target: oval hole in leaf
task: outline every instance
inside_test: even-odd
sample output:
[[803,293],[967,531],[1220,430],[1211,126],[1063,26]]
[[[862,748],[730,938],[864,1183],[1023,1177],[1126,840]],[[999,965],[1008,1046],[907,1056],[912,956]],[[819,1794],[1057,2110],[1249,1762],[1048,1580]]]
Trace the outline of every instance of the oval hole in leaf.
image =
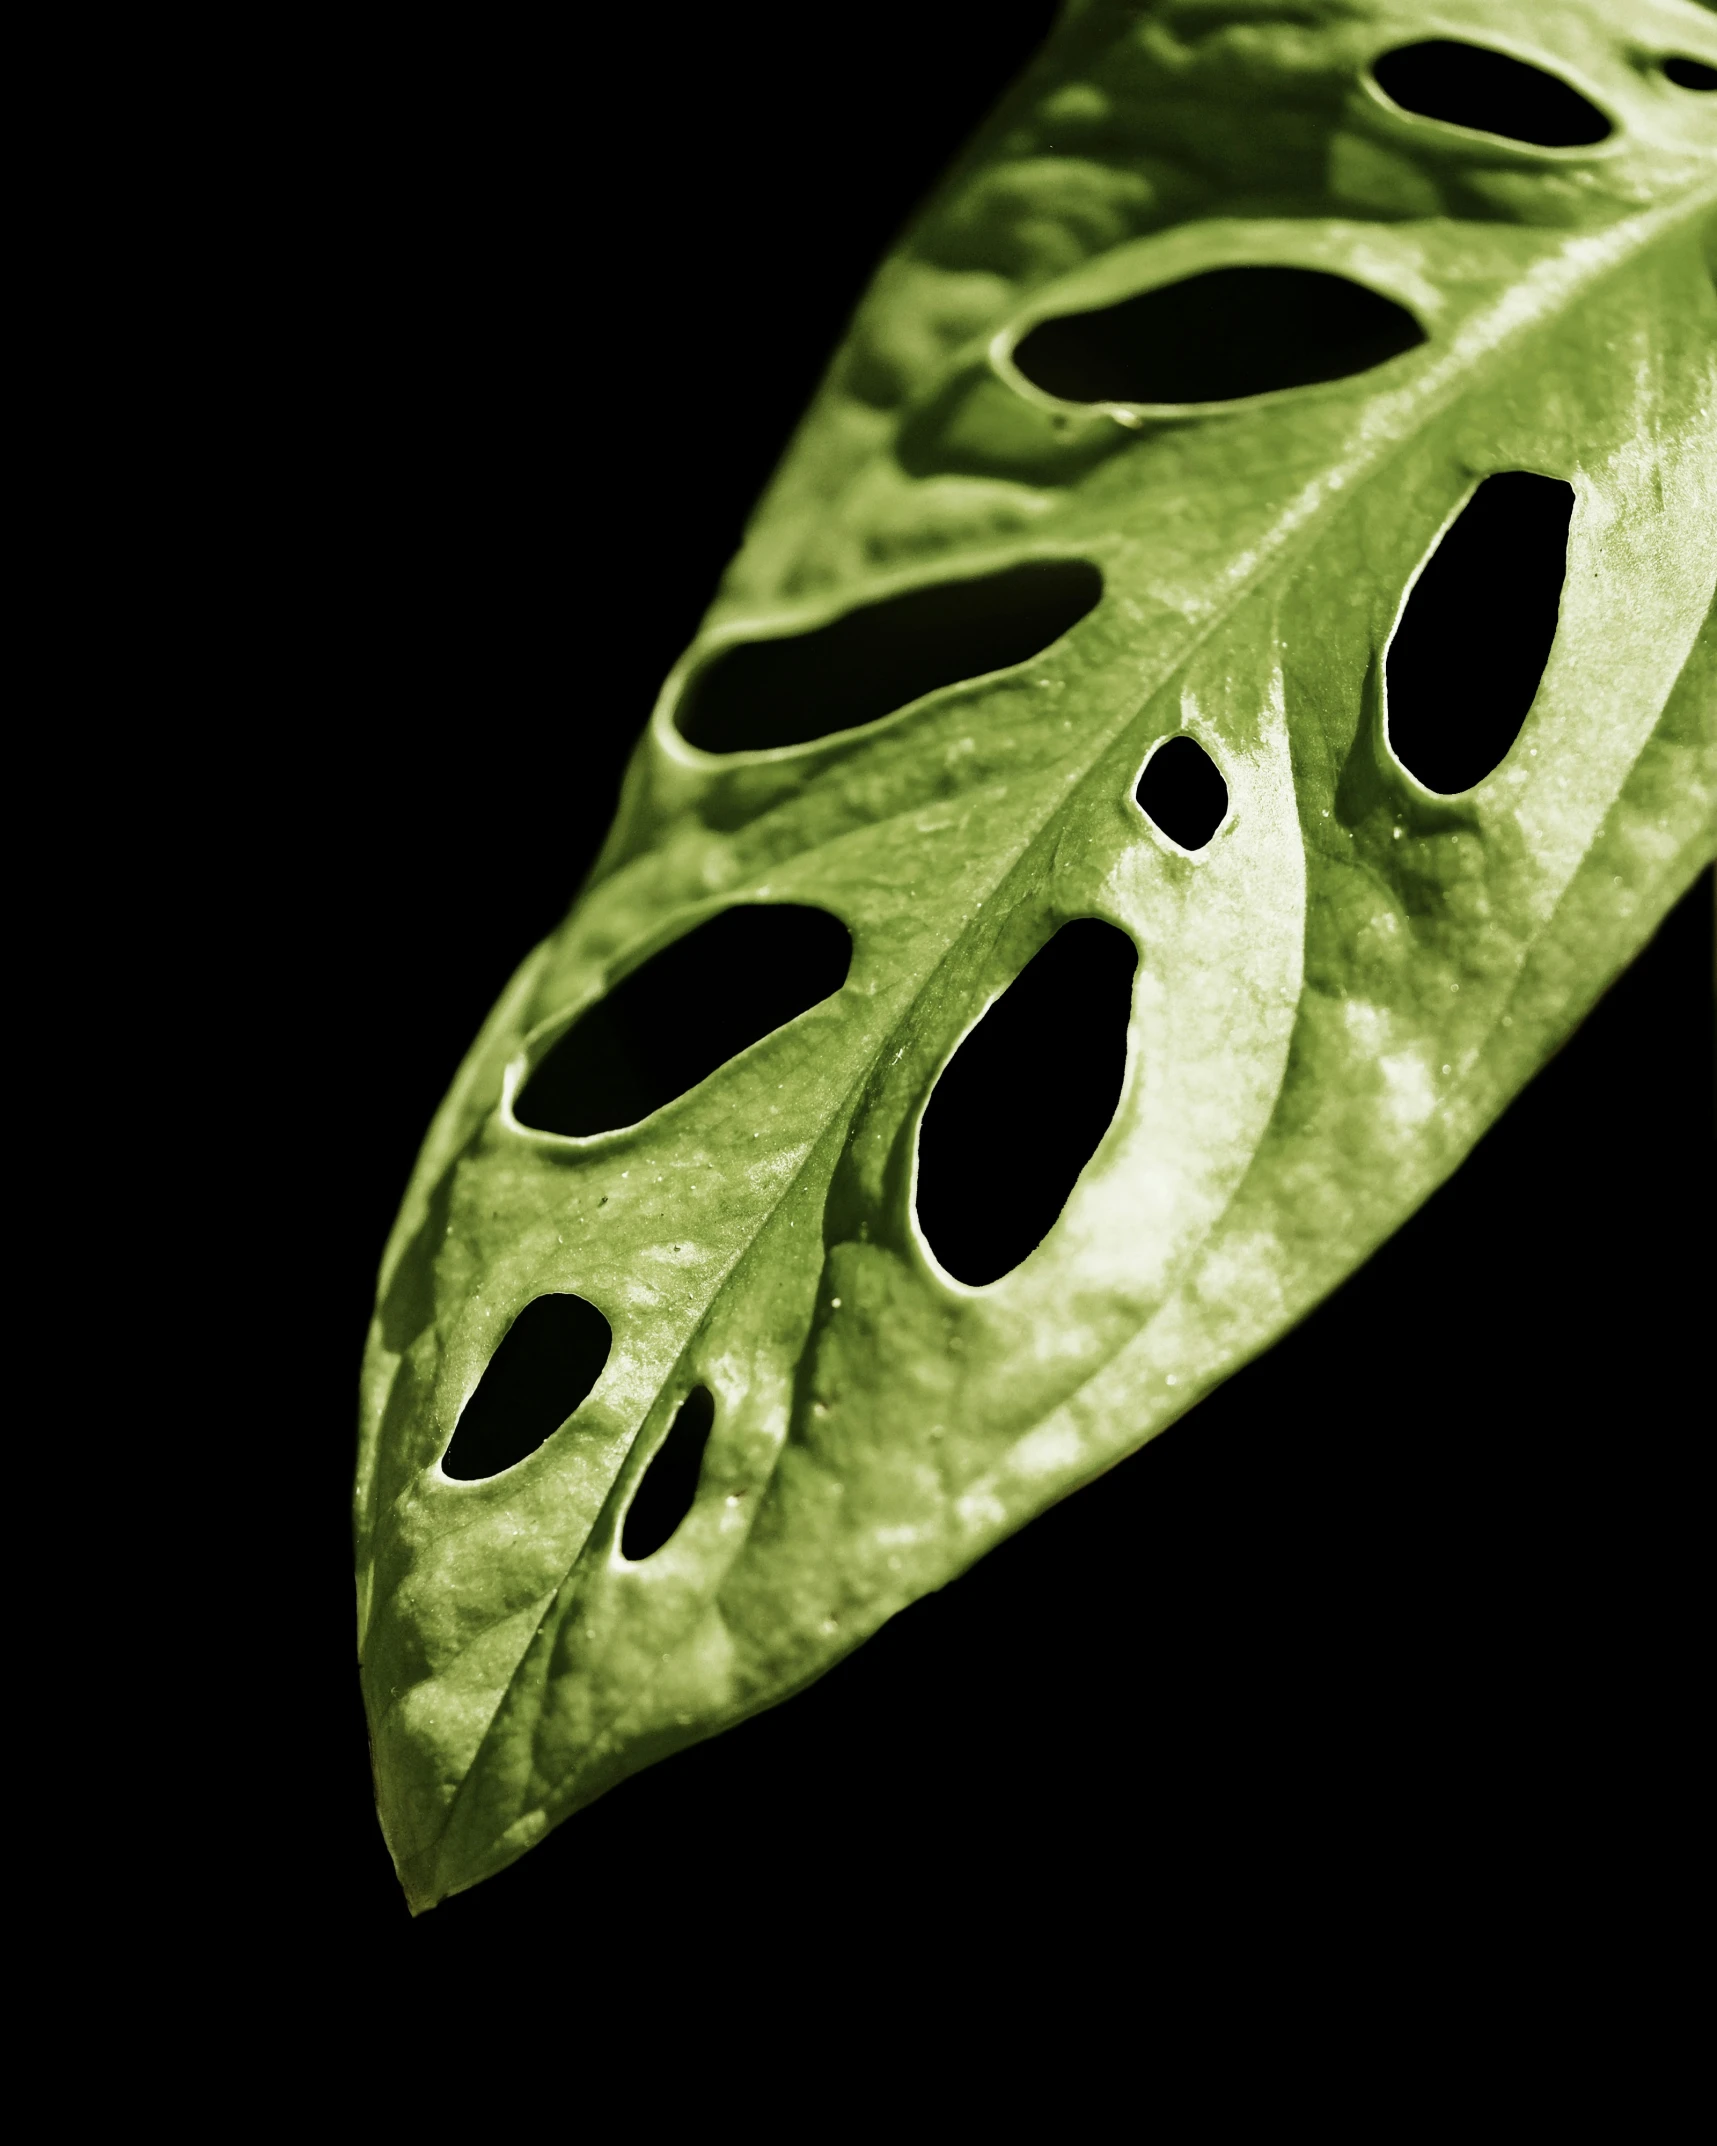
[[1490,774],[1511,749],[1534,699],[1557,629],[1574,492],[1565,481],[1525,472],[1506,472],[1486,478],[1440,541],[1413,587],[1386,656],[1386,732],[1397,759],[1426,788],[1444,794],[1467,790]]
[[1089,561],[1030,560],[988,576],[935,583],[862,607],[808,632],[735,645],[720,653],[689,685],[675,719],[688,741],[713,754],[798,745],[874,721],[932,691],[1039,656],[1092,610],[1103,593],[1102,575]]
[[671,1538],[689,1511],[696,1496],[705,1450],[714,1419],[714,1400],[707,1389],[699,1385],[682,1402],[667,1436],[650,1462],[632,1498],[624,1522],[621,1547],[623,1558],[637,1562],[650,1556]]
[[1014,364],[1036,387],[1068,401],[1149,404],[1214,403],[1339,379],[1370,369],[1426,341],[1424,329],[1406,308],[1355,280],[1325,271],[1277,265],[1241,265],[1208,270],[1105,308],[1046,320],[1031,330],[1014,351]]
[[965,1037],[935,1083],[920,1129],[916,1204],[920,1227],[942,1267],[961,1281],[977,1287],[996,1280],[1019,1264],[1049,1232],[1112,1120],[1124,1077],[1136,950],[1127,933],[1089,917],[1062,926]]
[[1195,739],[1183,734],[1169,738],[1151,754],[1138,783],[1135,797],[1146,814],[1169,839],[1185,850],[1196,851],[1208,845],[1229,809],[1227,784],[1210,755]]
[[1689,56],[1674,56],[1663,62],[1663,72],[1670,81],[1687,90],[1707,93],[1717,90],[1717,68]]
[[514,1116],[525,1127],[568,1136],[585,1137],[635,1123],[700,1083],[729,1060],[842,988],[853,948],[846,926],[826,911],[802,905],[752,904],[726,910],[652,956],[615,986],[560,1036],[528,1077],[515,1101]]
[[594,1305],[574,1294],[552,1294],[533,1299],[511,1324],[462,1413],[441,1466],[443,1475],[466,1482],[497,1475],[531,1455],[569,1418],[594,1387],[606,1363],[613,1339],[609,1322]]
[[1413,114],[1540,147],[1587,147],[1605,140],[1613,131],[1609,120],[1579,92],[1553,74],[1491,48],[1448,39],[1431,39],[1399,47],[1374,60],[1371,72],[1378,85],[1397,107]]

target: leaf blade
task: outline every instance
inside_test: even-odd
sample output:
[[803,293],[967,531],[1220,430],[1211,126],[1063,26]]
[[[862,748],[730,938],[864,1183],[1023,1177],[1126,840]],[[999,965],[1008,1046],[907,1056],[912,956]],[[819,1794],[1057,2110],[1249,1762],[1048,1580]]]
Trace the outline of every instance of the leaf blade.
[[[1710,182],[1591,230],[1213,221],[1098,255],[1098,278],[1177,271],[1269,247],[1391,280],[1444,320],[1428,349],[1367,387],[1324,390],[1128,444],[1040,507],[1018,483],[1006,500],[1035,544],[1097,556],[1111,582],[1110,616],[1024,676],[949,690],[847,741],[715,769],[674,742],[671,683],[612,842],[567,930],[527,966],[473,1058],[409,1197],[413,1237],[442,1230],[428,1324],[372,1369],[377,1530],[382,1622],[370,1651],[370,1701],[389,1836],[416,1905],[485,1876],[629,1769],[796,1690],[901,1606],[1160,1429],[1317,1299],[1441,1179],[1710,848],[1709,550],[1660,540],[1709,508],[1709,432],[1677,368],[1709,366],[1711,294],[1695,245]],[[1107,1154],[1043,1249],[990,1293],[952,1291],[926,1261],[909,1224],[910,1131],[927,1085],[964,1024],[1058,914],[1109,914],[1141,944],[1135,1080]],[[1583,488],[1574,638],[1521,739],[1522,763],[1562,731],[1580,742],[1572,777],[1547,786],[1511,757],[1478,804],[1417,794],[1380,746],[1377,663],[1399,589],[1471,468],[1476,403],[1487,402],[1479,451],[1561,454]],[[733,897],[822,900],[853,923],[860,953],[840,1009],[766,1042],[636,1132],[593,1145],[529,1141],[497,1107],[526,1038],[668,930]],[[649,1341],[519,1483],[437,1485],[433,1457],[484,1358],[483,1321],[524,1293],[601,1273],[616,1313]],[[875,589],[879,566],[851,543],[898,536],[903,485],[944,558],[973,563],[965,492],[873,456],[847,494],[807,519],[791,460],[712,616],[711,635],[805,613],[806,591]],[[723,1492],[648,1569],[615,1562],[623,1505],[693,1373],[706,1377],[731,1419],[711,1454]],[[1165,856],[1120,807],[1148,743],[1180,726],[1209,738],[1237,795],[1236,835],[1200,866]],[[1682,734],[1681,830],[1611,827],[1655,738]],[[1634,847],[1640,888],[1627,919],[1593,923],[1595,864]],[[1531,977],[1524,1037],[1493,1049],[1511,981]],[[1060,1328],[1046,1361],[1009,1341]],[[607,1247],[592,1267],[588,1231],[599,1198]],[[795,1120],[776,1138],[770,1076]],[[1221,1050],[1236,995],[1243,1048]],[[1592,745],[1592,678],[1608,730]],[[1582,943],[1577,985],[1557,948]],[[1622,395],[1614,346],[1635,353]]]

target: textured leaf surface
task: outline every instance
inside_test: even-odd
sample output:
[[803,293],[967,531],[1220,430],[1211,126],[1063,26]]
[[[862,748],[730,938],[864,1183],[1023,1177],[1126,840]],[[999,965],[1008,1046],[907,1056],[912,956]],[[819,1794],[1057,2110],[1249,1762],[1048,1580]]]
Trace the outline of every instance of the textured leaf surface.
[[[386,1258],[366,1369],[357,1508],[363,1668],[383,1826],[414,1908],[485,1877],[627,1773],[791,1694],[905,1606],[1156,1433],[1322,1298],[1450,1172],[1716,851],[1717,303],[1710,270],[1717,108],[1662,70],[1672,55],[1717,64],[1717,21],[1693,4],[1407,7],[1114,5],[1088,0],[883,267],[631,769],[617,827],[567,924],[525,963],[470,1055],[428,1139]],[[999,1282],[967,1289],[940,1269],[913,1220],[918,1123],[949,1055],[1061,924],[1088,917],[1119,927],[1137,948],[1125,1083],[1112,1123],[1045,1240]],[[1403,770],[1386,738],[1385,651],[1415,576],[1481,478],[1509,470],[1566,480],[1574,494],[1558,629],[1530,714],[1500,765],[1472,790],[1437,796]],[[572,1020],[654,953],[735,904],[824,909],[852,933],[845,984],[632,1127],[576,1139],[528,1129],[513,1110],[524,1081]],[[1095,564],[1102,599],[1036,659],[948,684],[862,725],[770,751],[700,752],[677,726],[722,650],[816,629],[884,596],[1036,560]],[[1348,376],[1205,405],[1071,405],[1032,383],[1032,331],[1228,267],[1319,270],[1394,302],[1422,339]],[[452,1481],[439,1463],[504,1334],[530,1303],[558,1293],[598,1307],[613,1344],[589,1397],[531,1456],[489,1480]],[[1378,90],[1370,63],[1425,38],[1479,43],[1553,73],[1609,123],[1603,141],[1544,148],[1406,110]],[[652,1556],[622,1555],[627,1508],[689,1394],[706,1388],[715,1412],[690,1513]],[[1152,748],[1184,731],[1217,763],[1230,810],[1196,854],[1163,839],[1134,800]]]

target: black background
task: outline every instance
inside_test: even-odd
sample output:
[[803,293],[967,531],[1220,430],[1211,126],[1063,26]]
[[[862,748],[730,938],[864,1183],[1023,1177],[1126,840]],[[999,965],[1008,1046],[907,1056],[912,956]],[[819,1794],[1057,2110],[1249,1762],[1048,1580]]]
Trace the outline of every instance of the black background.
[[225,1107],[247,1107],[261,1058],[278,1095],[267,1242],[246,1268],[245,1383],[222,1438],[262,1458],[222,1555],[217,1623],[240,1736],[216,1728],[229,1790],[181,1852],[255,1944],[310,1943],[402,1988],[465,1989],[494,1965],[601,1939],[612,1963],[762,1938],[811,1976],[867,1945],[932,1975],[1006,1974],[1027,1929],[1058,1928],[1072,1952],[1055,1974],[1143,1976],[1186,1951],[1338,1931],[1356,1958],[1420,1928],[1535,1942],[1672,1883],[1690,1812],[1694,1460],[1707,1444],[1712,1047],[1710,879],[1449,1185],[1320,1312],[1146,1451],[1041,1520],[787,1706],[628,1782],[497,1879],[411,1922],[374,1823],[352,1653],[347,1498],[355,1376],[377,1257],[419,1139],[465,1046],[518,959],[561,915],[609,820],[621,767],[877,257],[1048,26],[1049,6],[885,5],[794,39],[769,18],[640,12],[579,34],[472,28],[319,72],[280,213],[294,404],[279,417],[282,522],[302,531],[244,689],[270,716],[227,840],[234,872],[265,885],[249,1061],[223,1075]]

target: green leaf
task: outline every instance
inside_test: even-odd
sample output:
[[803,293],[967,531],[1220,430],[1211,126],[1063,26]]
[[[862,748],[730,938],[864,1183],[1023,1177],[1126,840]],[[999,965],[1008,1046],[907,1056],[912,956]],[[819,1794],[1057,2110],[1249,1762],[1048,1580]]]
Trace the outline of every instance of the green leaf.
[[[364,1379],[357,1518],[363,1671],[383,1826],[414,1909],[482,1879],[630,1772],[792,1694],[904,1607],[1162,1429],[1325,1296],[1449,1174],[1717,851],[1717,301],[1711,274],[1717,109],[1662,70],[1669,56],[1717,63],[1717,21],[1684,0],[1414,8],[1085,0],[879,273],[631,767],[616,829],[567,923],[521,967],[432,1127],[386,1255]],[[1111,1125],[1038,1249],[981,1289],[944,1274],[914,1221],[918,1122],[955,1048],[1061,924],[1104,919],[1137,948],[1126,1081]],[[1556,638],[1518,738],[1484,779],[1452,796],[1423,788],[1391,749],[1389,643],[1418,576],[1481,479],[1512,470],[1566,482],[1573,498]],[[846,983],[629,1128],[566,1138],[519,1123],[519,1089],[571,1022],[654,953],[737,904],[820,908],[851,931]],[[720,652],[807,633],[882,598],[1037,562],[1095,566],[1102,598],[1038,656],[952,680],[855,728],[848,671],[768,716],[804,743],[706,753],[764,732],[763,661]],[[1159,292],[1214,269],[1313,270],[1358,286],[1377,338],[1336,378],[1241,395]],[[590,1395],[530,1456],[485,1481],[451,1481],[439,1464],[510,1323],[545,1296],[594,1304],[613,1338]],[[1430,39],[1489,47],[1569,84],[1606,136],[1547,147],[1424,111],[1388,53]],[[1221,831],[1196,852],[1167,841],[1133,800],[1152,748],[1184,731],[1217,762],[1230,798]],[[1088,328],[1052,325],[1129,304],[1148,330],[1129,359],[1229,398],[1177,405],[1070,399]],[[688,1395],[706,1389],[715,1413],[691,1511],[653,1555],[623,1555],[627,1512]],[[1281,373],[1315,308],[1260,313],[1241,354]],[[1000,613],[1029,642],[1031,577],[1013,578]]]

